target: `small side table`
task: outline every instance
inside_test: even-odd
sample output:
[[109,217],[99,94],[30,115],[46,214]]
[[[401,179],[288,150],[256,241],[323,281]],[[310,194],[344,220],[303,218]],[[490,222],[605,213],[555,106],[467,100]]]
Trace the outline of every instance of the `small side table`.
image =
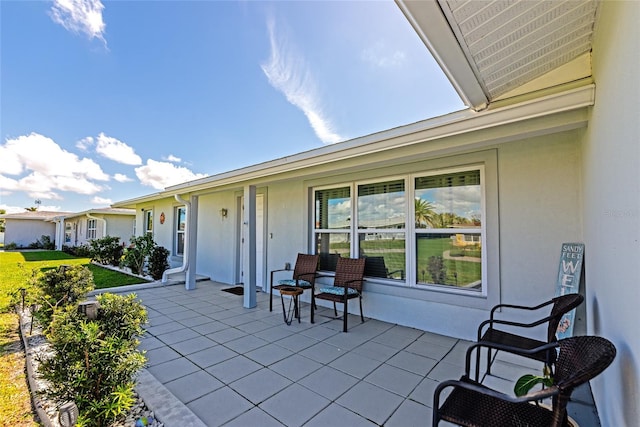
[[[284,320],[287,325],[291,325],[294,317],[297,317],[299,324],[301,320],[299,308],[299,296],[305,291],[301,288],[297,287],[283,287],[279,289],[280,293],[283,310],[283,314]],[[288,308],[285,307],[284,296],[286,295],[291,297]]]

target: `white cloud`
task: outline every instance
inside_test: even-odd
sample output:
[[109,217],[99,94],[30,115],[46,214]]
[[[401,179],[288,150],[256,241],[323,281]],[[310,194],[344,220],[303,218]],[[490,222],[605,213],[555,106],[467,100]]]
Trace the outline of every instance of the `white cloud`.
[[315,79],[303,57],[285,40],[276,36],[275,24],[272,19],[268,23],[271,51],[269,61],[261,65],[262,69],[272,86],[283,93],[288,101],[304,113],[317,136],[324,143],[329,144],[339,142],[346,139],[333,131],[331,123],[325,116],[319,103],[319,97]]
[[116,173],[113,177],[115,181],[123,183],[126,182],[130,182],[134,180],[125,175],[124,174]]
[[77,141],[76,146],[79,149],[83,151],[87,151],[94,143],[94,138],[90,136],[89,136]]
[[393,51],[383,42],[378,42],[363,51],[361,57],[364,61],[374,65],[374,66],[382,68],[395,68],[403,65],[406,60],[406,54],[402,51],[397,50]]
[[20,213],[25,211],[24,207],[13,206],[4,204],[0,204],[0,209],[4,210],[8,214],[16,213]]
[[168,162],[161,162],[148,159],[146,165],[136,168],[135,171],[138,178],[143,185],[149,186],[160,190],[170,186],[193,180],[207,176],[206,174],[195,174],[190,170],[184,167],[180,167]]
[[103,20],[102,12],[104,7],[100,0],[54,0],[51,8],[50,15],[53,21],[61,25],[67,30],[77,34],[85,34],[90,40],[95,38],[103,42],[106,47],[107,42],[104,37],[106,26]]
[[32,133],[31,134],[8,140],[4,145],[0,146],[0,169],[7,175],[19,175],[25,173],[27,175],[17,178],[10,178],[6,176],[0,176],[0,185],[4,191],[24,191],[32,197],[48,199],[59,199],[63,198],[55,191],[68,191],[83,194],[95,194],[103,189],[93,181],[109,181],[109,176],[103,172],[100,166],[89,158],[80,158],[76,155],[63,149],[51,139],[40,134]]
[[98,197],[100,196],[96,196],[92,198],[91,203],[96,205],[100,205],[102,206],[107,205],[107,206],[112,204],[114,202],[110,199],[108,198]]
[[179,163],[183,160],[182,159],[178,157],[173,155],[174,154],[171,154],[164,159],[170,162]]
[[107,136],[101,132],[97,138],[96,147],[96,152],[107,158],[123,164],[132,165],[142,165],[142,158],[136,154],[134,149],[130,146],[115,138]]
[[[92,160],[87,158],[79,159],[78,156],[63,149],[51,139],[36,133],[8,140],[2,148],[2,154],[9,153],[9,157],[13,156],[20,164],[20,172],[27,170],[36,171],[48,176],[63,176],[72,177],[78,175],[92,179],[105,181],[109,180],[109,176],[103,172],[100,166]],[[16,175],[15,169],[3,169],[6,173]]]

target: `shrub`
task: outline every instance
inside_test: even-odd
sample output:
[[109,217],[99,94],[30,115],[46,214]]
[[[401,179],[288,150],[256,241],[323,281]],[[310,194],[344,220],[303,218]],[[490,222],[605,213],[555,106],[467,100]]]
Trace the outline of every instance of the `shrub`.
[[85,297],[87,293],[94,289],[93,275],[89,269],[81,265],[71,266],[62,265],[56,269],[49,270],[36,279],[37,292],[36,303],[40,306],[35,313],[36,318],[42,323],[43,327],[47,328],[51,322],[55,309],[59,307],[63,307],[77,302]]
[[55,250],[55,241],[52,241],[50,236],[46,235],[42,235],[39,241],[40,244],[42,249],[51,250]]
[[123,248],[120,244],[120,238],[118,237],[106,236],[100,239],[93,239],[90,243],[90,255],[92,260],[103,265],[119,265],[123,252]]
[[149,273],[154,280],[158,280],[162,278],[163,272],[169,268],[168,260],[169,252],[165,247],[155,245],[153,248],[149,257]]
[[70,254],[77,257],[88,258],[86,257],[91,257],[91,251],[89,246],[85,244],[77,246],[71,246],[63,245],[62,250],[66,253]]
[[135,402],[133,391],[135,373],[145,365],[145,356],[136,349],[139,343],[137,337],[143,333],[143,326],[147,320],[146,311],[133,294],[125,296],[110,294],[104,294],[96,297],[100,306],[96,320],[89,320],[77,311],[75,305],[56,310],[47,336],[53,351],[51,356],[41,362],[39,370],[43,378],[49,381],[49,386],[44,393],[57,402],[74,401],[80,410],[79,425],[106,426],[127,412]]
[[131,243],[129,247],[124,250],[123,260],[122,263],[125,267],[129,267],[134,274],[145,275],[145,264],[155,245],[151,235],[145,233],[145,235],[131,238]]
[[7,244],[4,247],[5,250],[16,250],[17,248],[17,244],[15,242],[11,242]]

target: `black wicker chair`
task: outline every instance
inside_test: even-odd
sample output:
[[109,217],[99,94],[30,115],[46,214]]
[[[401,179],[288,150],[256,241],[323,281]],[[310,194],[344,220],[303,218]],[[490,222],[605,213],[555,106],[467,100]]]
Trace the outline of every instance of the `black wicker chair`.
[[343,312],[343,332],[347,332],[348,306],[348,300],[355,298],[359,298],[360,313],[361,321],[364,322],[364,318],[362,308],[362,294],[363,280],[365,265],[365,259],[361,258],[357,259],[340,257],[337,262],[334,279],[333,286],[322,286],[319,293],[312,292],[311,315],[311,323],[314,323],[314,310],[316,306],[315,300],[318,299],[332,301],[333,303],[335,316],[337,317],[336,303],[342,303],[344,307]]
[[270,302],[269,307],[271,312],[272,310],[273,289],[277,290],[284,287],[299,287],[305,290],[308,289],[313,289],[314,284],[319,261],[319,255],[311,255],[299,253],[297,256],[296,262],[291,279],[285,279],[279,280],[277,285],[273,286],[273,281],[274,273],[278,272],[287,271],[283,269],[271,271],[270,278]]
[[[566,406],[574,389],[599,374],[611,364],[615,357],[616,350],[613,344],[605,338],[593,336],[577,336],[544,345],[539,351],[560,348],[553,375],[554,384],[547,388],[531,392],[521,397],[516,397],[496,391],[470,379],[469,374],[471,353],[483,347],[476,343],[467,350],[466,361],[466,374],[459,380],[450,380],[440,383],[434,392],[433,415],[433,427],[437,426],[441,420],[464,426],[511,427],[515,426],[546,427],[568,426]],[[551,397],[551,408],[539,405],[533,403]],[[444,403],[440,404],[442,392],[448,388],[453,388]],[[502,350],[501,345],[494,345],[495,349]]]
[[[552,367],[555,356],[555,351],[542,351],[533,353],[528,350],[556,341],[556,332],[563,315],[580,305],[585,300],[582,295],[575,293],[556,297],[548,301],[533,307],[507,304],[501,304],[492,308],[490,318],[479,325],[477,335],[479,344],[487,347],[487,368],[486,373],[490,375],[491,363],[491,351],[490,344],[498,344],[502,346],[504,351],[543,362]],[[525,323],[496,319],[495,314],[498,309],[508,309],[534,311],[542,309],[551,305],[551,314],[530,323]],[[501,325],[519,328],[524,330],[547,323],[546,341],[531,338],[527,336],[501,330],[495,327]],[[476,356],[476,371],[475,380],[479,381],[480,357],[480,350]]]

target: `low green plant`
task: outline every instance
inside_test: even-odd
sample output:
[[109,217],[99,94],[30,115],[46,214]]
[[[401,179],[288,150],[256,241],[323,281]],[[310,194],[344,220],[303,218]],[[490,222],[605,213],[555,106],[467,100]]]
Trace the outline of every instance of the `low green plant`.
[[17,245],[15,242],[11,242],[7,244],[6,244],[4,248],[6,250],[16,250],[18,246]]
[[553,385],[553,378],[551,375],[551,371],[549,367],[545,365],[542,376],[530,374],[526,374],[520,377],[516,382],[514,388],[514,394],[519,397],[527,394],[534,387],[538,384],[542,384],[544,386],[549,387]]
[[148,263],[149,265],[149,273],[154,280],[158,280],[162,278],[163,272],[169,268],[168,260],[169,252],[165,247],[155,245],[153,248],[149,257]]
[[155,244],[151,235],[146,233],[145,235],[131,238],[129,247],[124,250],[122,264],[126,267],[130,268],[132,273],[141,275],[145,275],[145,266],[148,258],[152,251]]
[[51,356],[41,361],[39,372],[51,385],[43,392],[50,398],[57,402],[74,401],[80,410],[79,425],[88,425],[100,427],[108,425],[127,412],[135,401],[133,392],[135,373],[145,365],[145,355],[137,350],[139,343],[138,337],[143,333],[143,326],[147,320],[146,310],[136,299],[134,294],[123,296],[107,293],[96,297],[99,304],[98,314],[96,320],[90,320],[78,311],[74,305],[60,308],[55,311],[47,336],[53,351]]
[[81,265],[62,265],[56,268],[45,271],[42,275],[33,275],[31,280],[35,280],[36,290],[35,303],[39,306],[34,315],[40,321],[44,328],[48,327],[57,308],[69,305],[74,304],[84,298],[89,292],[95,288],[93,279],[93,275],[89,269]]
[[120,238],[113,236],[106,236],[102,238],[90,240],[90,255],[92,260],[103,265],[111,265],[115,266],[119,265],[124,249],[120,242]]

